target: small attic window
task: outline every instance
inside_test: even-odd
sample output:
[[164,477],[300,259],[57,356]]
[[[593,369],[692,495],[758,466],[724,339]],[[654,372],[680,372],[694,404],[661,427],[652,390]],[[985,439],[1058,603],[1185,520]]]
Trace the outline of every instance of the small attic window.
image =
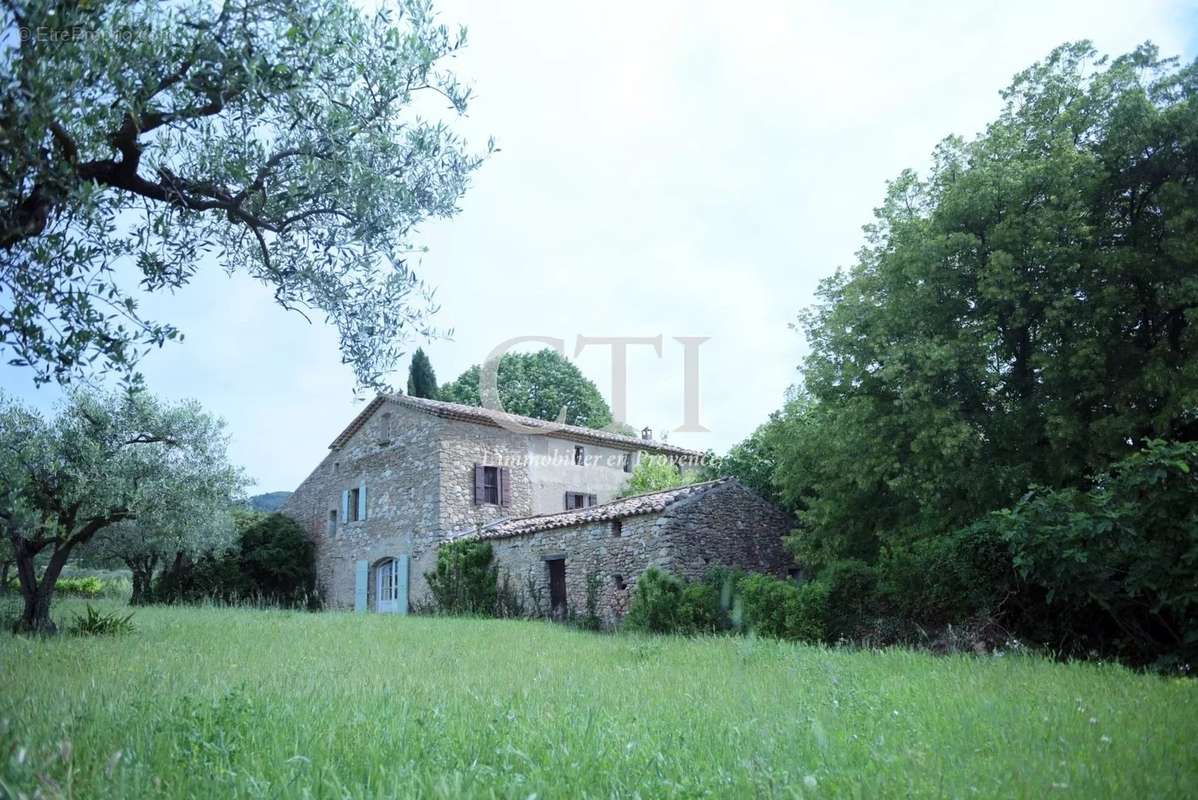
[[577,444],[574,448],[574,464],[580,466],[585,465],[585,447]]
[[612,532],[613,537],[618,537],[622,536],[622,519],[614,519],[611,524]]
[[617,574],[613,576],[613,579],[616,589],[621,591],[626,589],[627,585],[622,575]]
[[630,451],[624,454],[623,461],[623,472],[630,473],[633,471],[633,455]]
[[381,416],[378,432],[378,446],[383,447],[387,446],[391,443],[392,431],[392,416],[390,412],[384,412]]

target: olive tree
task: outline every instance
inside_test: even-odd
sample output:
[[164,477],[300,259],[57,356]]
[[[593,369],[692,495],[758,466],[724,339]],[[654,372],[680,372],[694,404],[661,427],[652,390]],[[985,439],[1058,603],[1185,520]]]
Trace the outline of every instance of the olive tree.
[[55,627],[49,613],[57,579],[70,556],[111,526],[136,521],[168,521],[184,508],[205,508],[222,501],[227,503],[241,481],[238,471],[227,463],[222,423],[202,411],[196,403],[166,404],[140,391],[107,395],[72,393],[58,416],[51,420],[7,400],[0,399],[0,524],[12,548],[25,609],[16,627],[21,631],[54,633]]
[[137,605],[148,601],[155,570],[208,552],[222,550],[233,545],[237,538],[231,499],[243,484],[237,471],[226,466],[196,476],[202,482],[184,484],[168,479],[160,481],[156,501],[135,518],[118,522],[102,530],[86,548],[89,557],[102,562],[118,562],[130,569],[132,582],[131,604]]
[[471,153],[444,120],[466,112],[470,93],[444,65],[464,44],[465,34],[439,25],[428,0],[386,1],[368,13],[347,0],[94,0],[5,0],[0,11],[8,42],[0,51],[0,346],[14,363],[33,367],[36,382],[66,381],[95,367],[130,376],[142,351],[180,336],[175,326],[140,316],[137,292],[171,292],[187,284],[200,266],[214,263],[264,282],[284,308],[319,310],[338,330],[343,356],[363,385],[377,385],[399,357],[407,334],[430,331],[431,294],[405,262],[415,225],[428,218],[450,216],[483,155]]

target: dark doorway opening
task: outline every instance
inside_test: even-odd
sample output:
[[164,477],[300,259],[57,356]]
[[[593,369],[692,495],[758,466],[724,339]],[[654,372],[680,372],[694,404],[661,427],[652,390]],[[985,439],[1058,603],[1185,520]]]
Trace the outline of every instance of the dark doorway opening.
[[549,581],[551,612],[554,617],[565,617],[567,608],[565,562],[564,558],[548,559],[547,562],[549,574]]

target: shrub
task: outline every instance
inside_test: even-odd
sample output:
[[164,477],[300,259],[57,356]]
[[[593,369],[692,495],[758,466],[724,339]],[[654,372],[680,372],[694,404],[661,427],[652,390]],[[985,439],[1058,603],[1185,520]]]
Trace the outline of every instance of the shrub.
[[800,586],[792,581],[755,574],[740,580],[737,590],[742,601],[742,616],[740,626],[762,636],[811,642],[823,640],[825,629],[824,618],[827,612],[828,588],[822,584],[810,583]]
[[243,591],[270,603],[295,606],[305,604],[313,594],[315,586],[315,548],[298,523],[283,514],[272,513],[249,525],[241,534],[240,541],[238,570]]
[[75,616],[68,627],[68,634],[82,636],[107,636],[124,635],[134,632],[135,628],[132,622],[133,614],[121,615],[117,613],[105,613],[98,611],[89,603],[86,607],[86,613],[82,616]]
[[437,608],[442,613],[494,615],[497,609],[498,589],[497,571],[493,563],[493,552],[489,542],[460,540],[441,545],[438,549],[436,566],[433,572],[424,574]]
[[1142,451],[1116,463],[1109,471],[1095,477],[1087,492],[1073,489],[1039,490],[1028,494],[1011,509],[992,515],[977,526],[977,534],[995,537],[1010,548],[1010,562],[1020,581],[1020,615],[1014,623],[1024,628],[1039,625],[1036,636],[1053,635],[1057,646],[1069,653],[1095,652],[1114,655],[1134,663],[1173,668],[1198,661],[1198,479],[1198,443],[1150,442]]
[[684,586],[679,602],[676,619],[677,629],[680,633],[695,634],[712,633],[727,629],[729,625],[726,610],[722,604],[720,590],[709,582],[691,582]]
[[880,594],[887,611],[919,625],[938,627],[990,614],[995,611],[1010,591],[1013,577],[1009,547],[987,527],[981,524],[940,536],[884,549],[877,568]]
[[88,598],[97,598],[104,594],[106,589],[105,582],[97,577],[90,576],[86,577],[60,577],[55,584],[55,592],[61,596],[68,596]]
[[683,591],[683,583],[677,578],[654,567],[650,567],[640,575],[636,582],[628,611],[623,622],[624,626],[631,630],[653,633],[673,633],[678,631],[679,612]]
[[859,560],[840,560],[828,563],[819,573],[816,582],[824,588],[827,596],[825,622],[826,635],[831,640],[856,638],[866,621],[881,615],[878,572],[874,567]]
[[687,582],[651,567],[638,578],[625,624],[628,629],[656,633],[694,634],[711,633],[732,628],[775,638],[815,641],[823,639],[827,609],[827,589],[821,585],[810,584],[800,587],[793,582],[759,574],[725,569],[712,570],[702,581]]

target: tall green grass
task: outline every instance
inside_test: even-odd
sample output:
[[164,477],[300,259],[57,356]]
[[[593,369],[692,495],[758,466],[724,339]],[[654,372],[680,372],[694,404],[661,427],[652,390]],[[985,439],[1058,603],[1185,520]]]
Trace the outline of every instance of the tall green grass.
[[849,652],[753,639],[689,639],[594,635],[545,623],[204,608],[144,608],[135,613],[136,634],[119,638],[26,639],[0,635],[0,794],[75,797],[673,797],[727,796],[794,797],[1181,797],[1198,795],[1198,683],[1137,674],[1114,665],[1052,663],[1028,656],[940,657],[903,651]]

